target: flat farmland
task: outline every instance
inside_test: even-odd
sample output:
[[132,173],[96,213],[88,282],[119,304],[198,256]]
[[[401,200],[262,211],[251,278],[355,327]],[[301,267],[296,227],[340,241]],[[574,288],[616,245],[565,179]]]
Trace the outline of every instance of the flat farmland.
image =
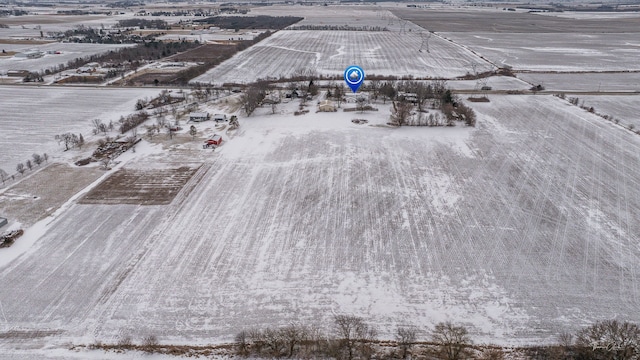
[[283,30],[231,58],[199,77],[195,78],[193,82],[234,83],[246,83],[254,81],[259,78],[289,76],[301,70],[314,70],[321,74],[341,76],[345,68],[352,64],[359,64],[367,74],[440,78],[461,76],[470,71],[470,64],[475,62],[488,69],[492,66],[466,49],[436,37],[432,38],[429,43],[430,53],[419,51],[422,44],[421,34],[414,32],[401,33],[388,31],[373,32],[355,31],[319,31]]
[[526,35],[534,33],[554,33],[558,34],[573,33],[640,33],[637,23],[640,19],[640,15],[624,13],[606,13],[582,15],[570,12],[565,15],[556,16],[555,14],[529,13],[524,10],[513,12],[500,9],[464,8],[454,10],[433,8],[423,9],[394,8],[390,9],[396,16],[410,21],[430,31],[470,33],[484,32]]
[[618,119],[620,123],[626,126],[633,125],[636,130],[640,129],[640,94],[633,95],[618,95],[614,96],[598,95],[579,95],[580,102],[584,101],[584,105],[590,107],[594,107],[595,111],[603,115],[608,115]]
[[[452,320],[469,326],[473,340],[503,344],[555,341],[559,331],[573,331],[594,320],[618,317],[637,322],[639,318],[640,232],[640,138],[553,96],[491,96],[491,103],[471,103],[478,113],[478,128],[392,128],[350,124],[350,113],[314,114],[299,117],[259,114],[242,122],[241,132],[215,152],[186,186],[193,189],[164,206],[76,204],[58,218],[25,256],[17,259],[0,272],[0,300],[4,314],[2,329],[47,330],[56,334],[41,343],[116,342],[120,334],[157,335],[163,343],[197,344],[232,340],[239,329],[284,325],[292,321],[325,326],[336,313],[361,315],[378,327],[382,338],[392,338],[397,324],[415,325],[425,329],[440,321]],[[357,116],[382,120],[382,114],[364,114]],[[11,349],[17,340],[7,340],[0,348]]]
[[136,99],[158,95],[159,89],[126,89],[79,87],[35,86],[0,86],[0,104],[3,110],[0,115],[0,167],[11,174],[15,172],[16,164],[30,159],[33,153],[47,153],[53,157],[64,148],[55,143],[54,136],[65,132],[82,133],[85,137],[91,134],[91,120],[98,118],[104,122],[117,121],[120,116],[130,113],[134,110]]
[[552,73],[529,72],[525,73],[518,73],[517,77],[532,84],[540,84],[544,85],[545,89],[550,91],[583,92],[640,92],[640,72],[625,72],[609,73],[603,72],[581,73]]
[[356,6],[344,5],[316,6],[289,6],[276,5],[272,6],[253,8],[251,13],[259,15],[280,16],[284,13],[291,16],[299,16],[305,18],[292,27],[308,25],[321,26],[343,26],[347,25],[353,27],[375,27],[386,28],[391,31],[399,32],[402,29],[409,31],[420,31],[424,29],[410,22],[402,21],[386,7],[360,5]]
[[440,35],[466,47],[481,55],[498,66],[510,65],[514,70],[549,71],[567,72],[572,71],[619,71],[640,70],[640,65],[637,60],[640,55],[640,39],[637,33],[531,33],[526,35],[526,41],[523,41],[523,34],[517,33],[477,32],[464,33],[454,32],[441,32]]

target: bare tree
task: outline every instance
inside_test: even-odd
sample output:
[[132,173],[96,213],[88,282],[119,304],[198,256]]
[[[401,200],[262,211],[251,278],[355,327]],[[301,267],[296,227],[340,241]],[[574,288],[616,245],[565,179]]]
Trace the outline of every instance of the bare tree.
[[33,165],[30,159],[28,159],[25,164],[26,164],[27,168],[30,170],[32,170],[33,166]]
[[270,355],[277,357],[280,357],[283,350],[285,346],[285,342],[281,331],[269,328],[263,331],[263,336],[264,342],[266,346],[269,350]]
[[240,101],[243,109],[248,116],[252,114],[255,109],[260,106],[261,103],[265,96],[265,93],[256,86],[251,86],[246,89],[245,93],[241,97]]
[[457,113],[462,117],[465,122],[467,126],[475,127],[476,121],[476,115],[473,109],[461,103],[458,103],[458,105],[456,109]]
[[437,323],[432,334],[432,341],[438,344],[439,350],[439,355],[443,358],[449,360],[456,360],[468,357],[469,353],[468,347],[472,344],[466,328],[462,326],[457,326],[450,322],[441,323]]
[[[336,315],[334,318],[336,332],[339,342],[340,349],[345,352],[346,357],[348,360],[352,360],[357,350],[360,350],[363,356],[367,357],[371,355],[369,351],[370,349],[369,342],[375,338],[375,330],[369,327],[362,318],[356,316],[346,315]],[[365,345],[359,347],[357,345]]]
[[147,130],[146,134],[149,138],[150,140],[154,138],[152,137],[157,133],[157,129],[155,125],[150,125],[152,126],[147,126]]
[[99,119],[93,119],[91,122],[91,123],[94,127],[93,132],[94,135],[98,134],[101,130],[101,126],[103,125],[102,121]]
[[191,125],[190,128],[189,133],[192,137],[192,140],[195,140],[195,136],[197,135],[197,130],[195,126],[193,125]]
[[306,329],[302,326],[294,324],[290,324],[281,330],[282,336],[286,344],[288,353],[288,357],[293,357],[296,346],[300,344],[307,336]]
[[160,115],[156,118],[157,126],[158,131],[160,131],[160,129],[166,126],[166,119],[164,115]]
[[415,343],[417,336],[416,337],[417,332],[414,327],[398,327],[396,334],[396,340],[398,345],[402,352],[402,359],[406,359],[411,349]]
[[144,349],[148,352],[153,352],[155,347],[157,347],[159,343],[158,339],[155,335],[151,334],[151,335],[144,336],[142,340],[142,345]]
[[411,102],[404,100],[400,101],[394,101],[392,111],[391,117],[393,121],[396,125],[401,126],[406,123],[410,116],[413,110],[413,105]]
[[333,92],[333,97],[334,99],[337,103],[338,108],[340,108],[342,102],[345,95],[345,91],[343,86],[341,84],[335,86]]
[[109,168],[110,162],[111,164],[111,160],[108,156],[104,156],[100,161],[103,167],[103,169],[108,170]]
[[247,356],[249,353],[249,336],[247,331],[243,330],[236,334],[236,335],[234,339],[237,354],[244,356]]
[[26,170],[26,169],[23,163],[18,163],[16,167],[16,171],[22,175],[23,175]]
[[36,165],[40,166],[42,164],[43,160],[42,156],[36,153],[35,153],[33,154],[32,155],[33,161]]
[[49,158],[47,154],[45,153],[43,153],[43,157],[44,161],[48,163],[48,158]]
[[390,101],[394,100],[397,93],[397,91],[393,83],[389,81],[385,81],[380,87],[379,93],[383,96],[383,103],[387,104],[386,103],[387,100],[391,100]]
[[64,142],[65,147],[65,151],[70,149],[70,146],[73,146],[73,138],[74,134],[69,133],[65,133],[63,134],[55,135],[55,139],[57,140],[59,144]]
[[7,172],[2,169],[0,169],[0,178],[4,186],[6,180],[7,180],[9,176]]
[[378,99],[378,97],[380,94],[380,90],[382,85],[380,80],[371,80],[369,83],[368,89],[369,89],[372,95],[372,98],[374,101]]
[[600,358],[620,360],[635,359],[640,355],[640,328],[635,324],[627,322],[619,322],[616,320],[607,320],[598,322],[593,325],[578,332],[576,338],[576,345],[582,348],[589,348]]
[[250,329],[248,332],[248,337],[250,340],[253,351],[257,354],[260,354],[265,344],[264,335],[263,337],[263,332],[258,329]]

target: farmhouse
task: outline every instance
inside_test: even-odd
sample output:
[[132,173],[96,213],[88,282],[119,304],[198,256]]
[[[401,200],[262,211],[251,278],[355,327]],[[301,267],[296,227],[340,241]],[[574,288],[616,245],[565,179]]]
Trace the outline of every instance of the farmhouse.
[[210,114],[206,112],[193,112],[189,114],[189,120],[187,121],[196,122],[206,121],[210,119]]

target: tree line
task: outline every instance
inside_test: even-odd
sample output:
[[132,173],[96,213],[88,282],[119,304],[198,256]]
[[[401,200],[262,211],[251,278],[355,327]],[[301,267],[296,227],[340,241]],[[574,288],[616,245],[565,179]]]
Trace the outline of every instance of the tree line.
[[[20,161],[16,166],[16,172],[23,176],[27,170],[31,171],[34,166],[40,166],[44,162],[48,162],[49,157],[46,153],[40,154],[34,153],[31,159],[27,159],[24,163]],[[15,174],[11,175],[4,170],[0,168],[0,179],[3,185],[9,180],[15,180]]]
[[[441,359],[450,360],[473,359],[500,360],[505,358],[507,354],[504,348],[496,346],[474,345],[466,327],[452,322],[439,322],[429,333],[428,337],[422,340],[417,337],[423,332],[415,326],[400,326],[396,329],[393,341],[382,341],[377,339],[377,330],[360,317],[347,315],[338,315],[333,317],[333,323],[327,333],[317,327],[295,324],[274,328],[241,330],[235,337],[234,343],[236,354],[249,357],[330,358],[341,360],[400,359]],[[516,348],[509,351],[519,353],[521,358],[533,359],[600,360],[636,360],[640,358],[640,328],[637,324],[615,320],[604,320],[582,329],[573,334],[561,332],[555,345]]]
[[260,15],[258,16],[249,17],[237,16],[218,16],[195,20],[193,22],[203,23],[217,26],[226,29],[262,29],[279,30],[303,20],[303,17],[287,16],[272,16]]

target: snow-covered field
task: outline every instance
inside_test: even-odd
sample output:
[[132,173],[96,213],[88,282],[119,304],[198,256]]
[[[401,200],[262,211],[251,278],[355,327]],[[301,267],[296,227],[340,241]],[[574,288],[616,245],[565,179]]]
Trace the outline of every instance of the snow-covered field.
[[[119,334],[131,334],[136,342],[147,334],[156,334],[161,342],[196,344],[230,340],[240,328],[284,325],[291,321],[328,325],[333,314],[345,313],[363,316],[378,327],[382,338],[390,338],[397,324],[412,324],[424,329],[446,319],[468,325],[474,340],[501,344],[552,341],[561,330],[573,331],[594,320],[618,317],[637,322],[639,318],[640,228],[640,137],[552,96],[493,96],[489,103],[471,104],[479,114],[478,128],[384,128],[388,112],[310,114],[292,117],[296,104],[282,106],[276,116],[261,108],[253,118],[241,119],[241,129],[215,152],[182,146],[182,151],[148,154],[141,150],[138,158],[125,165],[128,169],[144,168],[151,162],[171,169],[179,162],[205,157],[204,163],[170,206],[72,204],[49,227],[28,252],[0,272],[1,331],[22,330],[25,338],[45,330],[52,335],[33,339],[15,337],[0,345],[8,350],[28,345],[37,352],[81,342],[116,341]],[[370,125],[352,125],[351,118],[370,119]]]
[[11,174],[15,172],[16,164],[30,159],[33,153],[47,153],[52,157],[56,157],[56,153],[64,148],[56,144],[54,135],[66,132],[83,133],[85,137],[91,133],[91,120],[98,118],[107,123],[112,120],[116,123],[120,116],[131,113],[134,109],[137,99],[155,96],[160,91],[156,89],[125,89],[109,88],[34,86],[25,87],[17,86],[0,86],[0,145],[0,167]]
[[388,31],[375,32],[353,31],[316,31],[284,30],[276,33],[267,39],[240,53],[199,77],[195,78],[193,82],[212,83],[245,83],[254,81],[259,78],[290,76],[301,70],[314,70],[320,74],[336,75],[340,76],[349,65],[356,64],[362,67],[366,74],[425,77],[456,77],[471,72],[471,63],[477,63],[486,68],[492,68],[487,63],[467,50],[434,36],[429,41],[430,53],[419,51],[423,42],[420,33],[412,32],[401,33]]
[[613,116],[614,118],[618,119],[620,123],[626,126],[633,125],[636,130],[640,129],[640,94],[634,95],[601,96],[589,95],[579,95],[580,103],[584,102],[584,106],[593,107],[596,112],[605,115]]
[[517,70],[552,71],[596,71],[615,70],[619,71],[640,70],[638,59],[640,55],[640,40],[637,33],[596,33],[592,34],[570,33],[533,33],[524,35],[520,33],[502,33],[448,32],[439,34],[445,37],[465,46],[500,66],[508,65]]
[[518,73],[517,77],[532,84],[543,84],[546,90],[557,91],[579,91],[596,92],[601,91],[606,92],[610,91],[617,92],[640,92],[640,72],[633,72],[631,73]]

